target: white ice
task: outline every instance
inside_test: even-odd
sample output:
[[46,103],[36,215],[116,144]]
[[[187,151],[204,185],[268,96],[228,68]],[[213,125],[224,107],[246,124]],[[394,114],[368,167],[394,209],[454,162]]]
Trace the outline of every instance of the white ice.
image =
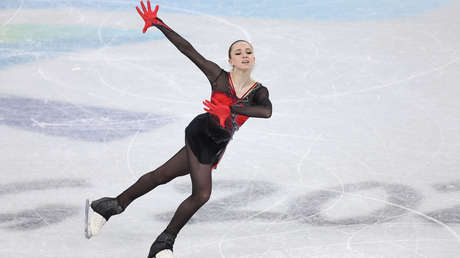
[[[161,17],[173,28],[191,42],[202,55],[228,70],[227,46],[239,38],[250,40],[255,46],[256,64],[253,77],[269,88],[274,113],[270,119],[251,118],[234,136],[217,170],[213,171],[213,193],[211,199],[180,232],[173,249],[176,258],[221,257],[328,257],[460,258],[460,71],[460,0],[427,12],[402,18],[367,20],[335,20],[249,18],[222,16],[184,10],[180,13],[160,9]],[[11,258],[38,257],[72,257],[111,258],[146,257],[151,243],[165,227],[176,208],[190,193],[190,178],[185,176],[159,187],[136,201],[121,215],[111,218],[100,234],[89,240],[84,237],[84,200],[106,196],[116,196],[144,173],[153,170],[167,160],[184,145],[184,128],[194,116],[202,112],[202,100],[210,97],[210,87],[202,73],[153,28],[148,33],[157,35],[158,39],[114,45],[103,34],[107,27],[141,32],[143,24],[135,10],[42,9],[0,8],[1,31],[15,24],[82,26],[96,28],[103,47],[75,49],[55,56],[0,68],[0,94],[3,100],[21,98],[72,104],[85,113],[90,106],[144,114],[157,114],[174,120],[157,128],[135,131],[114,140],[91,141],[39,132],[1,122],[17,115],[14,107],[4,107],[0,119],[0,161],[2,165],[0,176],[0,257]],[[44,129],[62,125],[21,117]],[[67,126],[92,124],[69,117]],[[108,123],[102,130],[118,129]]]

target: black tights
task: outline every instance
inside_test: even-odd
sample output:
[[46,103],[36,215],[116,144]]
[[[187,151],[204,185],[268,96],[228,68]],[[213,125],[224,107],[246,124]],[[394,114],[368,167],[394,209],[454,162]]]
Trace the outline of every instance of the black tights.
[[180,230],[195,213],[198,209],[208,201],[210,197],[212,188],[212,181],[211,164],[201,164],[191,150],[186,142],[186,145],[177,152],[174,156],[161,166],[156,169],[141,176],[136,182],[117,197],[121,205],[124,209],[134,200],[152,190],[157,186],[166,183],[179,176],[190,174],[192,185],[192,194],[180,204],[165,231],[177,235]]

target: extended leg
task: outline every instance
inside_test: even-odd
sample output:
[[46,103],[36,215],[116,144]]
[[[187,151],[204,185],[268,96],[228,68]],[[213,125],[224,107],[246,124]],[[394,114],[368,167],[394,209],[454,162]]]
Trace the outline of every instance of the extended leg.
[[188,146],[186,145],[192,184],[192,194],[179,205],[172,219],[164,232],[160,234],[160,235],[152,245],[148,257],[155,257],[155,254],[162,250],[168,249],[172,250],[175,238],[178,233],[195,213],[201,207],[209,200],[212,188],[211,164],[201,164]]
[[141,196],[152,190],[159,185],[164,184],[179,176],[182,176],[188,174],[190,170],[188,166],[188,160],[187,153],[185,145],[169,160],[161,166],[153,171],[147,173],[142,176],[131,186],[122,193],[117,198],[121,206],[125,209],[132,201]]
[[204,205],[209,199],[211,194],[212,188],[212,181],[211,164],[201,164],[188,146],[186,146],[189,160],[189,164],[191,169],[190,175],[192,183],[192,191],[191,195],[180,204],[175,213],[171,221],[165,230],[176,235],[180,230],[200,207]]
[[176,177],[185,175],[189,173],[188,158],[186,148],[182,147],[171,159],[155,170],[145,174],[138,179],[136,183],[131,186],[116,198],[106,197],[99,199],[89,203],[89,200],[86,201],[85,218],[85,235],[88,239],[97,234],[108,220],[111,216],[122,213],[128,205],[135,199],[154,189],[158,185],[167,183]]

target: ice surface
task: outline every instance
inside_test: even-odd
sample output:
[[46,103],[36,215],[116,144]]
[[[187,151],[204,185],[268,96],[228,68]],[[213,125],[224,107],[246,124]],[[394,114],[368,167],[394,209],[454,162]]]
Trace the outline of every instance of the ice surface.
[[[280,2],[202,1],[160,1],[160,17],[187,39],[206,57],[229,71],[226,54],[228,45],[236,39],[248,39],[255,45],[256,66],[252,76],[269,88],[274,113],[269,120],[252,118],[237,132],[217,170],[213,171],[213,193],[210,200],[181,231],[174,247],[175,257],[319,257],[406,257],[457,258],[460,252],[460,118],[460,56],[460,1],[294,1]],[[88,241],[84,236],[84,200],[119,194],[143,174],[161,165],[184,145],[184,128],[193,117],[202,112],[201,101],[210,96],[210,87],[201,72],[154,28],[142,35],[143,22],[134,9],[138,2],[73,0],[56,3],[51,1],[7,0],[0,3],[0,116],[1,150],[0,197],[3,201],[0,213],[0,257],[16,258],[33,257],[146,257],[151,243],[167,224],[178,205],[191,191],[190,178],[185,176],[159,187],[136,201],[122,215],[111,218],[100,234]]]

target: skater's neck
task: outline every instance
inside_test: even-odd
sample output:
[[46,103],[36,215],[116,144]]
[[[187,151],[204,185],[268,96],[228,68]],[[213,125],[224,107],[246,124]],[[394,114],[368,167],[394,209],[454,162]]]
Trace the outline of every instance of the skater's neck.
[[251,70],[245,70],[237,69],[233,69],[230,73],[233,84],[233,85],[237,90],[241,90],[249,87],[254,81],[251,77]]

